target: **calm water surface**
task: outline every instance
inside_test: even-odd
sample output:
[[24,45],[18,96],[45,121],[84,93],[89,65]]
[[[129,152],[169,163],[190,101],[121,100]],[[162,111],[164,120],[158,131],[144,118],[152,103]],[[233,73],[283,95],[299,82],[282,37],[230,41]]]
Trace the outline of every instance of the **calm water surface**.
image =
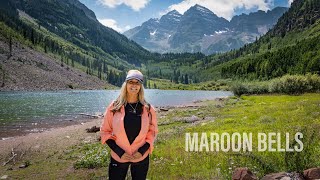
[[[88,119],[88,118],[78,114],[83,113],[95,115],[103,113],[107,105],[118,96],[120,90],[76,90],[74,91],[57,91],[35,92],[0,92],[0,138],[24,134],[32,132],[40,132],[49,128],[59,126],[83,122]],[[226,91],[192,91],[170,90],[161,90],[147,89],[145,92],[146,99],[153,105],[158,107],[163,106],[173,106],[189,104],[195,101],[201,100],[212,99],[219,97],[233,96],[233,93]]]

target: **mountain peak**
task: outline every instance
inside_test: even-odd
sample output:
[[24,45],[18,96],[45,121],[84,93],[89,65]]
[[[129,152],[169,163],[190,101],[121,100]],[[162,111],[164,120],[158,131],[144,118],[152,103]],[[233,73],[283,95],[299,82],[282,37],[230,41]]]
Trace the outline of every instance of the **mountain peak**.
[[182,16],[178,11],[174,10],[172,11],[171,11],[164,15],[160,18],[160,23],[169,22],[179,22]]
[[178,15],[182,16],[177,10],[173,10],[169,12],[165,15],[170,15],[168,14],[173,15]]
[[198,4],[197,4],[193,6],[188,10],[194,10],[199,11],[205,13],[213,14],[214,13],[205,7]]

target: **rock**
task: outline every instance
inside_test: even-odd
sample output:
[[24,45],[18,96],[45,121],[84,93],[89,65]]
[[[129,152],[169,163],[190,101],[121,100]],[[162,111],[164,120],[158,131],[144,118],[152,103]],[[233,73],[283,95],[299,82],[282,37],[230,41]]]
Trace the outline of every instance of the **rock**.
[[22,164],[18,167],[22,169],[28,167],[28,164],[24,163],[26,164]]
[[170,109],[164,108],[160,108],[160,111],[168,111]]
[[97,139],[98,142],[101,141],[101,136],[98,136]]
[[199,121],[200,120],[197,116],[193,115],[193,116],[189,118],[185,118],[185,122],[188,123],[192,123],[196,121]]
[[303,174],[306,180],[316,179],[320,179],[320,168],[311,168],[309,169],[305,170],[304,169]]
[[301,174],[293,172],[293,173],[280,172],[278,173],[273,173],[265,175],[261,180],[293,180],[291,179],[298,180],[305,180]]
[[99,131],[100,131],[100,127],[93,126],[93,127],[85,129],[87,130],[87,133],[95,133]]
[[233,171],[232,180],[257,180],[258,178],[247,168],[236,168],[234,172]]
[[2,175],[0,179],[7,179],[8,177],[8,175],[3,175],[3,177]]

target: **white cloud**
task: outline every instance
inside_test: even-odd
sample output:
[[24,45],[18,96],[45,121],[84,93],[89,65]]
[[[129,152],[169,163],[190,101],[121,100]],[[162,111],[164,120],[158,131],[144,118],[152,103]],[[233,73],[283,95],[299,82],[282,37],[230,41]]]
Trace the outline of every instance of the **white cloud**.
[[235,9],[240,8],[250,9],[253,8],[257,8],[264,11],[269,10],[272,5],[274,0],[227,0],[229,1],[223,0],[183,0],[182,2],[169,6],[167,12],[171,11],[175,9],[176,10],[180,13],[182,14],[186,11],[192,6],[196,4],[198,4],[207,8],[213,12],[219,17],[223,17],[229,20],[234,16]]
[[127,6],[132,8],[134,11],[138,11],[146,6],[150,0],[98,0],[98,2],[99,2],[103,5],[111,8],[115,8],[115,7],[120,5],[123,4]]
[[288,0],[288,5],[291,6],[291,5],[293,1],[294,0]]
[[125,25],[124,31],[126,31],[132,28],[130,27],[132,26],[127,25],[126,27]]
[[118,32],[121,33],[125,31],[130,29],[131,27],[128,25],[123,28],[119,27],[117,23],[114,19],[98,19],[99,22],[105,26],[106,26],[113,29]]

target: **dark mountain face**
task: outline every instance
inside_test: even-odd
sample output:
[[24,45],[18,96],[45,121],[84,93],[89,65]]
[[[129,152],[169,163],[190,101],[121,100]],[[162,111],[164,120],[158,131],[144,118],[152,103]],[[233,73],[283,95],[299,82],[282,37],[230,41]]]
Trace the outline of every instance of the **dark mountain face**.
[[299,30],[297,31],[303,30],[316,22],[320,17],[320,1],[318,0],[307,0],[309,1],[301,0],[295,0],[291,5],[290,10],[285,13],[279,20],[273,29],[268,33],[272,36],[285,36],[287,32],[294,30]]
[[[77,0],[66,0],[65,2],[67,2],[74,5],[78,8],[82,10],[83,10],[86,15],[86,16],[95,21],[97,21],[96,17],[94,13],[94,12],[89,9],[83,4]],[[65,1],[61,0],[63,1],[63,2]]]
[[[228,21],[223,18],[220,18],[213,13],[209,10],[208,9],[198,5],[195,5],[185,12],[177,29],[177,31],[174,35],[170,40],[169,42],[172,48],[178,48],[183,44],[188,46],[188,45],[192,46],[193,43],[198,41],[201,40],[204,35],[204,34],[208,34],[212,33],[216,31],[225,30],[228,26]],[[196,48],[194,51],[197,52]]]
[[134,28],[123,33],[127,36],[127,37],[133,40],[139,44],[152,51],[159,52],[163,53],[161,52],[169,51],[170,46],[169,46],[168,42],[170,37],[177,31],[178,26],[180,23],[182,15],[178,13],[178,12],[174,10],[164,15],[159,19],[150,19],[142,24],[142,25]]
[[270,11],[265,12],[260,10],[257,12],[251,13],[247,15],[248,14],[237,15],[239,16],[234,16],[230,22],[230,26],[234,31],[247,32],[262,34],[266,33],[268,29],[265,29],[271,27],[276,23],[278,19],[283,13],[287,11],[287,8],[282,7],[278,7]]
[[143,24],[124,33],[129,38],[135,41],[142,46],[150,50],[162,53],[165,52],[202,52],[206,54],[210,54],[218,52],[223,52],[239,48],[245,44],[255,41],[256,38],[264,34],[276,23],[278,19],[288,8],[279,7],[267,12],[261,11],[248,14],[249,15],[244,14],[234,17],[230,22],[223,18],[219,17],[206,8],[199,5],[195,5],[181,15],[176,11],[172,11],[161,17],[160,21],[151,25],[143,23]]
[[26,1],[22,0],[11,1],[7,0],[2,0],[7,2],[12,6],[25,12],[29,15],[37,20],[39,24],[52,32],[82,48],[89,51],[87,43],[88,44],[99,47],[104,51],[110,54],[118,54],[116,55],[133,64],[138,64],[150,54],[150,53],[137,44],[129,40],[124,36],[111,29],[106,27],[99,23],[95,16],[95,14],[85,6],[77,0],[30,0]]
[[181,20],[182,15],[178,12],[178,11],[174,10],[170,12],[165,15],[163,15],[160,19],[159,24],[161,28],[166,30],[169,31],[176,30],[176,29],[178,26]]

